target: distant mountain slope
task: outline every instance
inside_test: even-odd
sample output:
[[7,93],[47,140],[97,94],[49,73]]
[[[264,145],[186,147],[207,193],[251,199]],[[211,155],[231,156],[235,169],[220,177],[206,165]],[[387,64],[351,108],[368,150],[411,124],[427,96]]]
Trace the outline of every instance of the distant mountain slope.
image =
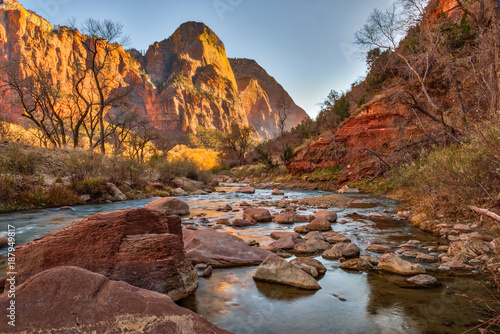
[[285,125],[287,131],[309,117],[304,110],[295,104],[293,100],[280,84],[261,67],[255,60],[247,59],[229,59],[231,65],[237,80],[239,90],[250,124],[254,126],[262,137],[272,138],[277,136],[278,108],[277,103],[282,96],[291,101],[291,108],[287,111],[288,115]]

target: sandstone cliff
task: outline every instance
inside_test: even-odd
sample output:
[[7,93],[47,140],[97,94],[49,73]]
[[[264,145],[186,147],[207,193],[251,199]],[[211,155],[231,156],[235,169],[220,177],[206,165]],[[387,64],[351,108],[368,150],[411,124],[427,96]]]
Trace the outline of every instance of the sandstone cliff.
[[293,100],[280,84],[261,67],[256,61],[248,59],[229,59],[230,63],[236,77],[241,98],[248,117],[249,123],[254,126],[261,137],[266,138],[272,138],[278,136],[278,101],[282,96],[292,102],[287,113],[288,114],[284,129],[289,130],[309,117],[304,110],[295,104]]
[[[277,130],[275,121],[268,122],[263,120],[273,113],[273,95],[263,89],[256,94],[265,99],[259,102],[241,96],[237,81],[221,40],[204,23],[188,22],[179,27],[169,38],[151,45],[144,56],[136,50],[125,51],[121,46],[112,52],[109,62],[109,70],[104,74],[113,79],[113,84],[108,87],[110,91],[123,89],[134,84],[134,91],[127,96],[127,102],[120,105],[114,105],[115,110],[125,107],[148,116],[157,129],[179,132],[196,132],[198,127],[218,129],[225,132],[233,121],[245,127],[250,123],[260,129],[258,133],[264,139],[275,135]],[[84,44],[89,43],[88,37],[75,30],[65,27],[53,29],[49,22],[32,12],[24,9],[16,0],[5,0],[0,6],[0,54],[3,67],[16,67],[17,76],[26,77],[31,76],[30,68],[25,63],[31,63],[32,68],[41,68],[46,72],[52,86],[60,91],[70,95],[77,65],[82,66],[88,62],[90,55]],[[12,119],[18,119],[21,113],[13,93],[8,91],[0,96],[0,112]],[[305,114],[290,117],[289,127],[297,125]],[[0,78],[5,84],[6,74],[2,71]],[[266,111],[266,93],[270,102]],[[251,90],[259,90],[255,84]],[[255,121],[259,113],[264,115]]]
[[[408,74],[409,69],[394,64],[402,59],[393,54],[394,61],[388,64],[396,74],[386,80],[378,92],[368,97],[368,103],[351,108],[351,116],[340,125],[334,134],[326,133],[316,141],[299,148],[287,166],[292,173],[298,175],[312,172],[318,168],[329,168],[341,166],[342,170],[340,181],[353,180],[362,177],[372,177],[394,166],[417,156],[425,149],[429,150],[439,143],[457,143],[457,136],[464,136],[474,123],[486,118],[494,103],[485,90],[477,82],[478,77],[486,78],[493,69],[494,50],[489,42],[488,34],[495,36],[500,22],[492,23],[493,19],[483,29],[481,33],[475,33],[472,19],[468,22],[463,19],[464,13],[455,0],[433,0],[428,3],[422,24],[422,29],[436,34],[440,33],[441,43],[452,42],[445,46],[439,45],[441,54],[429,54],[433,57],[429,65],[426,81],[427,88],[438,109],[433,109],[423,95],[421,86],[413,76]],[[498,10],[497,0],[487,0],[485,13],[494,17],[494,11]],[[357,95],[367,94],[366,81],[358,85]],[[419,54],[413,53],[411,62],[420,56],[421,64],[425,62],[426,53]],[[473,11],[480,11],[479,1],[471,2],[469,9]],[[409,35],[402,43],[411,42],[414,36]],[[489,77],[493,87],[498,83],[494,77]],[[443,12],[448,17],[442,23]],[[353,100],[351,106],[359,101]]]

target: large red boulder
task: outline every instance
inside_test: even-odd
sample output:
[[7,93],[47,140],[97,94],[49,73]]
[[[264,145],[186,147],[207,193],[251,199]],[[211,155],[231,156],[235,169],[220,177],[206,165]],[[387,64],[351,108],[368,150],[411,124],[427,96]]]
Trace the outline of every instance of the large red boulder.
[[184,244],[188,258],[195,264],[204,263],[216,267],[233,267],[258,265],[264,261],[271,252],[256,247],[250,246],[242,239],[227,233],[221,233],[208,228],[207,229],[191,230],[184,229]]
[[8,324],[9,319],[5,315],[5,310],[11,305],[7,293],[0,295],[0,307],[4,318],[0,323],[0,332],[5,334],[18,333],[62,333],[66,334],[89,333],[109,333],[188,334],[195,333],[228,334],[231,333],[215,326],[201,316],[177,305],[167,295],[138,288],[121,281],[110,281],[105,276],[76,267],[66,267],[62,266],[44,271],[31,278],[17,288],[15,301],[16,313],[15,327]]
[[16,249],[16,267],[18,274],[18,283],[22,283],[32,276],[42,271],[59,266],[76,266],[102,274],[114,280],[121,280],[139,287],[165,293],[175,300],[188,296],[197,289],[197,275],[183,248],[181,222],[179,216],[168,216],[161,212],[144,208],[139,208],[95,215]]

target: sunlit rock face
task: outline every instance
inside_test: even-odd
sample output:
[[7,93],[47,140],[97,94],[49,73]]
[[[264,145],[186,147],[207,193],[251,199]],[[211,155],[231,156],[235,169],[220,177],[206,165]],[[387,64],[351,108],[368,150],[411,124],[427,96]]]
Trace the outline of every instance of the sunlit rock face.
[[256,61],[249,59],[229,59],[230,63],[235,74],[241,99],[244,107],[247,114],[250,125],[254,126],[258,133],[263,138],[272,138],[277,136],[278,132],[278,100],[282,97],[290,100],[290,107],[287,111],[287,119],[285,123],[285,129],[289,130],[309,117],[304,110],[295,104],[293,100],[280,84],[261,67]]
[[[214,32],[203,23],[187,22],[179,27],[169,38],[151,45],[144,55],[134,49],[125,51],[121,46],[113,51],[110,57],[110,70],[105,75],[113,79],[113,89],[118,89],[134,84],[134,91],[127,96],[127,108],[149,116],[154,126],[162,130],[196,133],[198,127],[218,129],[225,132],[233,122],[243,126],[249,125],[249,117],[254,120],[254,115],[261,114],[260,118],[250,124],[261,130],[257,132],[261,138],[270,138],[278,132],[274,114],[273,96],[266,87],[262,87],[261,79],[256,78],[251,86],[244,85],[243,91],[248,89],[248,98],[240,97],[240,90],[230,62],[227,57],[224,45]],[[0,61],[11,66],[18,66],[18,73],[28,77],[33,72],[23,64],[24,60],[33,61],[32,67],[45,69],[52,81],[52,85],[67,93],[71,92],[76,63],[83,63],[90,57],[83,44],[89,40],[78,31],[65,27],[53,30],[50,23],[35,13],[24,9],[17,1],[7,0],[0,3]],[[19,118],[21,111],[12,92],[0,96],[0,113],[14,119]],[[305,115],[295,117],[293,113],[289,118],[288,127],[296,126]],[[2,72],[0,83],[5,83],[6,75]]]
[[236,81],[227,57],[224,45],[211,29],[202,23],[189,22],[183,24],[167,39],[150,46],[144,57],[140,59],[156,88],[156,98],[154,102],[155,107],[148,111],[155,124],[158,128],[196,132],[197,127],[213,128],[221,130],[227,130],[232,121],[244,126],[249,124],[239,96]]

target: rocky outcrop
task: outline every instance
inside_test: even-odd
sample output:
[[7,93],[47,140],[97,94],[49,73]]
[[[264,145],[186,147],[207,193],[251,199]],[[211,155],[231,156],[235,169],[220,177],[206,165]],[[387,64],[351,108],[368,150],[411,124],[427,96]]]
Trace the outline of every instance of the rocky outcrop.
[[388,102],[389,94],[386,99],[381,98],[366,105],[359,111],[340,125],[334,136],[323,137],[299,149],[287,166],[290,172],[296,175],[313,172],[316,168],[334,168],[340,165],[345,167],[341,180],[372,176],[379,170],[380,160],[370,152],[375,152],[380,156],[384,156],[397,150],[403,142],[417,142],[422,134],[421,130],[408,124],[409,109],[401,104],[393,104]]
[[155,210],[140,208],[93,215],[82,221],[20,247],[16,250],[18,278],[20,284],[39,272],[58,266],[77,266],[95,272],[100,273],[113,280],[120,280],[139,287],[165,293],[175,300],[186,297],[197,289],[197,275],[191,263],[186,256],[180,234],[180,217],[170,216]]
[[[199,333],[226,334],[231,333],[215,326],[199,315],[177,305],[166,295],[134,287],[124,282],[108,280],[105,276],[76,267],[64,267],[50,269],[38,274],[19,286],[16,291],[16,311],[18,316],[15,327],[8,325],[7,321],[0,321],[0,332],[5,334],[16,333],[68,333],[143,333],[158,334],[162,333],[183,334]],[[10,299],[5,292],[0,297],[0,306],[4,311],[9,307]]]
[[319,290],[321,288],[317,281],[310,275],[298,267],[288,262],[277,255],[271,254],[265,260],[257,269],[253,277],[256,280],[269,282],[287,285],[303,289],[312,290]]
[[233,267],[259,265],[271,252],[256,247],[248,246],[244,240],[230,234],[217,232],[211,229],[189,230],[183,230],[184,238],[184,244],[187,256],[191,260],[193,264],[203,263],[211,266],[215,268],[226,267]]
[[295,104],[293,100],[280,84],[261,67],[256,61],[248,59],[229,59],[230,63],[236,77],[241,99],[247,113],[249,124],[254,126],[261,138],[266,139],[272,138],[278,136],[278,122],[279,118],[278,109],[278,100],[283,97],[291,102],[291,105],[287,112],[288,116],[285,125],[285,129],[289,130],[309,117],[304,110]]

